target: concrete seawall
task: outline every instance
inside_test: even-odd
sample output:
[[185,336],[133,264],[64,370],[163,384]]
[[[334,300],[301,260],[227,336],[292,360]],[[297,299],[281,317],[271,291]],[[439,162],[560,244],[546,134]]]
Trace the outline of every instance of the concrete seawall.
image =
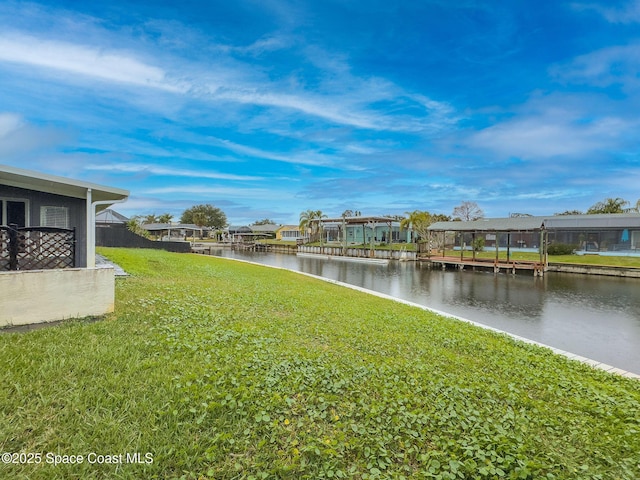
[[547,269],[548,272],[570,273],[609,276],[635,278],[640,278],[640,268],[625,267],[596,265],[576,264],[553,263],[549,262]]

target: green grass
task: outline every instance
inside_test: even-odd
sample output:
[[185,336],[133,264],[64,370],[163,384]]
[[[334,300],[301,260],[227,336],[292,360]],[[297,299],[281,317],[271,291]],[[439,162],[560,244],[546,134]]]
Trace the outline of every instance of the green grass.
[[[24,334],[0,334],[0,451],[42,453],[40,464],[20,465],[0,464],[0,478],[57,479],[136,479],[140,478],[239,479],[266,478],[301,479],[337,478],[534,479],[636,479],[640,466],[640,382],[591,369],[536,347],[424,311],[292,273],[210,257],[148,250],[101,249],[133,275],[116,281],[116,312],[97,322],[74,321]],[[153,464],[46,464],[46,452],[68,455],[152,453]]]
[[[640,257],[624,256],[577,255],[549,255],[548,258],[549,263],[561,263],[591,265],[614,266],[640,268]],[[539,253],[527,252],[519,252],[510,252],[510,260],[517,260],[539,261],[540,257]],[[495,259],[495,251],[488,247],[484,251],[476,252],[476,258]],[[445,255],[460,258],[460,250],[447,250]],[[464,251],[464,259],[470,259],[474,256],[471,251]],[[506,260],[506,251],[499,251],[499,259]],[[436,253],[433,255],[441,255],[441,251]]]
[[271,245],[292,246],[297,246],[297,242],[294,240],[287,240],[265,239],[260,239],[262,240],[257,240],[256,243],[261,243]]
[[599,265],[610,266],[629,267],[640,268],[640,257],[622,256],[610,256],[588,255],[560,255],[556,256],[549,256],[549,262],[556,263],[585,264],[583,265]]

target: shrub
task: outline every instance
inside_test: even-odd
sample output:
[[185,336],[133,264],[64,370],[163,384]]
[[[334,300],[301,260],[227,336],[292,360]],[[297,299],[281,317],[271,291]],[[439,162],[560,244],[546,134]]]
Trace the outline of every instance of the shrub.
[[547,253],[550,255],[569,255],[573,253],[578,247],[577,245],[569,244],[557,243],[559,244],[552,244],[548,246]]
[[485,243],[485,239],[481,237],[477,237],[472,243],[473,250],[477,252],[479,252],[484,251]]

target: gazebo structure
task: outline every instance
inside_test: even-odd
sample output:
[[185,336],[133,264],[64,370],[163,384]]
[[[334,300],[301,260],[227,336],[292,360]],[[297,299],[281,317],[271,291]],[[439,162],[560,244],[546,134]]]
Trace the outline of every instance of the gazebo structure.
[[[630,213],[620,214],[596,214],[545,216],[531,216],[487,219],[465,222],[456,221],[435,223],[428,227],[430,245],[438,245],[435,252],[429,247],[429,258],[431,262],[445,265],[454,265],[461,269],[467,266],[492,266],[495,271],[504,270],[533,269],[535,274],[543,274],[548,264],[548,245],[564,245],[577,254],[589,254],[614,256],[625,255],[640,255],[640,213]],[[513,261],[510,254],[515,251],[539,252],[539,261]],[[495,259],[480,258],[475,254],[481,242],[484,249],[495,248]],[[445,254],[448,246],[457,252],[455,256]],[[506,250],[506,260],[499,254]],[[442,242],[436,242],[435,238],[439,235]]]
[[[483,219],[464,222],[460,221],[444,222],[437,222],[428,227],[429,245],[438,245],[439,249],[435,252],[429,247],[429,258],[432,263],[441,264],[444,268],[448,265],[452,265],[463,270],[465,266],[487,268],[493,268],[494,272],[499,272],[501,269],[514,272],[522,269],[533,270],[534,274],[542,276],[547,267],[547,237],[548,233],[544,225],[545,217],[524,216],[526,217]],[[539,261],[514,261],[511,257],[511,252],[516,249],[520,251],[539,252]],[[495,259],[479,258],[476,254],[479,249],[495,248]],[[447,243],[455,250],[459,250],[460,256],[446,255]],[[434,241],[436,234],[441,236],[441,242]],[[506,251],[506,258],[501,258],[500,251]],[[465,252],[469,249],[471,253],[465,259]]]
[[194,225],[196,224],[160,223],[142,224],[142,228],[157,237],[163,238],[167,237],[169,239],[176,237],[184,239],[190,236],[193,237],[198,233],[201,238],[210,231],[209,227]]

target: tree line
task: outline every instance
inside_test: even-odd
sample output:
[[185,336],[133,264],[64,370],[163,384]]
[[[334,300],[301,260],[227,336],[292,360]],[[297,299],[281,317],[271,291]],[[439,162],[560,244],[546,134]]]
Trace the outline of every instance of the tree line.
[[610,214],[633,213],[640,213],[640,198],[632,207],[630,202],[620,197],[614,198],[607,198],[591,206],[585,213],[578,210],[572,210],[559,213],[555,215],[570,215],[593,214]]
[[[427,211],[417,210],[406,212],[404,216],[394,215],[388,216],[400,222],[400,228],[404,230],[411,229],[416,235],[419,240],[427,237],[427,230],[430,225],[436,222],[447,221],[472,221],[481,219],[485,217],[484,211],[474,201],[464,201],[454,208],[451,215],[431,213]],[[633,207],[630,202],[624,199],[618,198],[608,198],[594,204],[585,212],[577,210],[569,210],[553,215],[578,215],[603,214],[640,213],[640,198]],[[309,231],[311,238],[317,237],[320,232],[320,221],[328,216],[320,210],[306,210],[300,214],[300,220],[299,227],[301,231]],[[341,216],[343,218],[351,218],[361,216],[359,211],[345,210]],[[525,217],[533,215],[525,213],[512,213],[510,217]]]
[[[484,211],[474,201],[464,201],[454,208],[451,215],[431,213],[427,211],[417,210],[400,215],[392,215],[388,216],[400,222],[400,229],[412,229],[419,238],[427,238],[427,228],[433,223],[443,221],[471,221],[484,218]],[[201,228],[206,227],[217,229],[223,229],[228,225],[226,215],[221,209],[210,204],[201,204],[186,209],[180,217],[179,224],[192,224]],[[602,201],[596,203],[584,212],[577,210],[568,210],[554,215],[610,214],[629,213],[640,213],[640,198],[632,207],[630,202],[620,197],[606,198]],[[128,224],[129,229],[142,235],[148,235],[147,231],[141,227],[146,224],[161,223],[169,224],[175,217],[169,213],[164,213],[160,215],[153,214],[143,215],[137,215],[131,218]],[[308,231],[312,237],[318,236],[320,227],[320,221],[328,216],[320,210],[307,210],[300,213],[299,225],[300,231]],[[341,216],[343,218],[357,217],[362,215],[359,210],[344,210]],[[252,225],[275,224],[274,220],[266,219],[258,220]],[[531,216],[525,213],[512,213],[511,217],[524,216]]]
[[[189,208],[184,211],[180,218],[179,223],[196,225],[198,228],[207,227],[217,229],[222,229],[227,226],[227,218],[224,212],[219,208],[209,204],[201,204]],[[148,231],[143,228],[143,225],[152,224],[170,224],[174,216],[168,212],[160,215],[153,214],[132,216],[127,225],[129,229],[135,233],[147,237],[149,236]]]

